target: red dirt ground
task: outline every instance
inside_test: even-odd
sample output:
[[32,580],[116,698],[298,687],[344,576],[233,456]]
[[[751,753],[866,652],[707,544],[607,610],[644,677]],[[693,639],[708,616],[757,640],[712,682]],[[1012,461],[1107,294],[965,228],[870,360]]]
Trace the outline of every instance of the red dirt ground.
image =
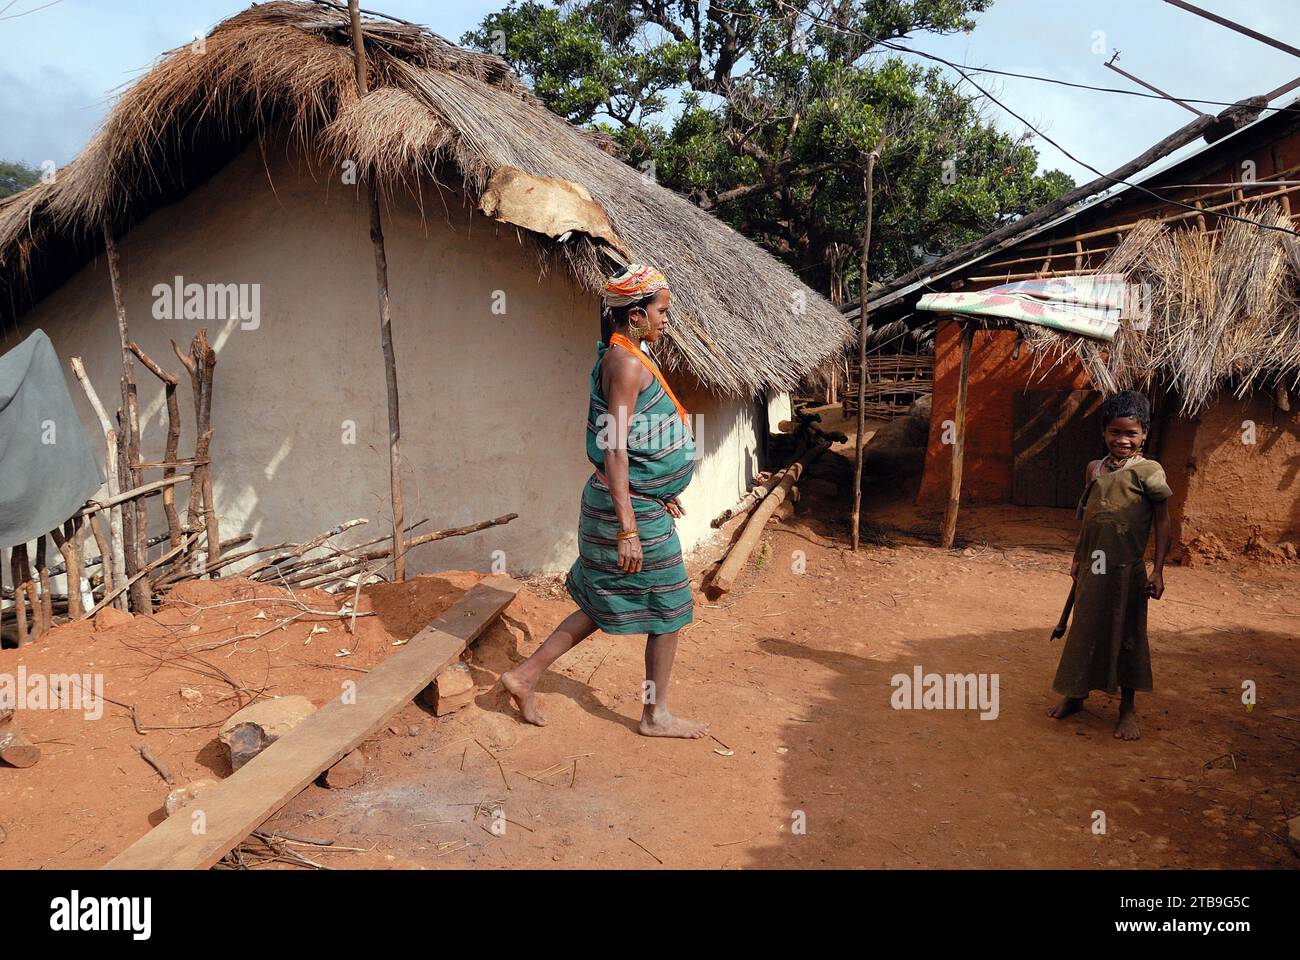
[[[1151,643],[1157,692],[1139,697],[1143,739],[1133,744],[1111,739],[1117,699],[1094,694],[1083,713],[1061,722],[1046,717],[1060,644],[1047,640],[1064,598],[1073,522],[1069,512],[1002,507],[963,510],[959,549],[944,552],[931,545],[938,518],[895,503],[868,502],[868,544],[856,555],[844,549],[848,483],[838,501],[804,497],[794,517],[772,531],[731,595],[698,601],[696,622],[683,632],[670,699],[675,712],[710,720],[716,740],[667,742],[637,735],[644,648],[640,638],[597,634],[562,659],[539,687],[548,727],[523,726],[494,683],[500,672],[533,650],[571,607],[551,582],[531,582],[473,650],[471,668],[480,691],[475,704],[444,719],[413,703],[363,746],[369,763],[362,783],[339,791],[311,785],[271,820],[271,829],[335,842],[336,849],[298,847],[315,860],[337,867],[1135,867],[1296,867],[1285,820],[1300,813],[1300,685],[1295,669],[1300,567],[1235,561],[1167,571],[1167,598],[1151,606]],[[174,658],[184,650],[267,629],[294,613],[279,590],[242,581],[187,584],[176,595],[197,606],[257,596],[256,602],[197,609],[184,603],[101,633],[84,624],[62,626],[32,647],[0,652],[0,671],[103,672],[107,698],[138,704],[141,724],[206,726],[148,733],[147,741],[174,770],[177,782],[229,774],[215,731],[236,705],[231,684],[270,694],[302,693],[321,705],[451,603],[477,576],[458,572],[365,590],[355,641],[332,619],[306,617],[268,635],[206,651],[185,670]],[[127,710],[111,705],[97,723],[65,711],[25,711],[18,719],[46,753],[34,768],[0,768],[0,867],[98,867],[160,820],[167,787],[131,746],[140,743]],[[892,710],[890,678],[919,664],[926,672],[998,674],[1000,716],[982,721],[976,712]],[[336,610],[341,598],[306,591],[298,597],[319,609]],[[1240,700],[1243,680],[1255,681],[1259,703],[1249,712]],[[817,473],[843,480],[844,464],[829,456]],[[181,699],[181,686],[204,694],[196,707]],[[1093,834],[1094,811],[1105,812],[1106,834]],[[806,572],[793,572],[794,551],[804,551]],[[492,832],[495,809],[505,818],[504,833]]]

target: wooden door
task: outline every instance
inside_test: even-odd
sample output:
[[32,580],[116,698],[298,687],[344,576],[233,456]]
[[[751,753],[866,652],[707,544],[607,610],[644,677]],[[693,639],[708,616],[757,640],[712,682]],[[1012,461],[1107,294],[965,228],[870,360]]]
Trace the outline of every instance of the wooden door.
[[1027,506],[1075,507],[1082,492],[1087,463],[1105,454],[1099,415],[1102,397],[1096,390],[1026,390],[1015,397],[1013,420],[1013,503]]

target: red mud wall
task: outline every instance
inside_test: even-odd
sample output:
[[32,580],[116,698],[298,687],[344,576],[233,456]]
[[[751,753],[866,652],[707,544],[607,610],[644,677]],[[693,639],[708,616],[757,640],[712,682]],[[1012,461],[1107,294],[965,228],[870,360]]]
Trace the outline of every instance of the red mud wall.
[[[1031,386],[1036,389],[1089,389],[1089,380],[1077,362],[1064,362],[1048,369],[1048,362],[1040,360],[1037,370],[1029,348],[1023,346],[1018,358],[1012,358],[1017,338],[1015,332],[977,330],[974,335],[968,392],[966,443],[963,469],[962,502],[979,503],[1010,501],[1013,487],[1013,407],[1016,394]],[[944,420],[954,420],[960,367],[960,327],[955,321],[945,319],[938,321],[936,336],[933,405],[925,466],[917,502],[924,505],[946,504],[953,446],[941,442]]]
[[[1300,413],[1292,396],[1292,412],[1278,411],[1269,392],[1256,391],[1242,399],[1224,394],[1195,417],[1172,420],[1159,454],[1175,492],[1171,504],[1176,542],[1186,544],[1200,535],[1214,535],[1236,553],[1253,537],[1267,543],[1300,540]],[[1247,443],[1246,421],[1254,423],[1254,444]]]

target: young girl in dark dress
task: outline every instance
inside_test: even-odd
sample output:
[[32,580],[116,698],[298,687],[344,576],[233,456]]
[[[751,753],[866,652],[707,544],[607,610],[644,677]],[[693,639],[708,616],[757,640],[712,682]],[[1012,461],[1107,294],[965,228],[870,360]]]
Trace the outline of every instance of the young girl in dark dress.
[[[1059,720],[1079,710],[1090,691],[1122,692],[1115,738],[1136,741],[1140,735],[1134,703],[1135,692],[1153,690],[1146,624],[1147,601],[1164,595],[1163,568],[1170,541],[1170,523],[1167,503],[1172,493],[1160,464],[1141,455],[1150,424],[1150,404],[1143,395],[1129,391],[1108,397],[1101,412],[1107,456],[1089,464],[1078,510],[1082,525],[1072,564],[1074,614],[1053,686],[1065,698],[1048,713]],[[1154,521],[1155,537],[1154,569],[1149,576],[1143,559]],[[1069,605],[1052,636],[1065,633]]]

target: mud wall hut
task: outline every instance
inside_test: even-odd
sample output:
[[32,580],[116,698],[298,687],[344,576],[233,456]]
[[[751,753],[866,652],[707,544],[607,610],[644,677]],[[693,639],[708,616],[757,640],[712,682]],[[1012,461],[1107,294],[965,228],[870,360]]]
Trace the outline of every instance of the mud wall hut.
[[[201,45],[172,50],[120,98],[91,144],[54,178],[0,203],[0,350],[42,327],[62,357],[81,356],[101,397],[116,397],[121,360],[101,233],[105,222],[117,238],[130,334],[151,357],[171,359],[170,339],[183,344],[203,325],[218,355],[212,416],[215,495],[223,536],[251,532],[254,544],[306,538],[350,517],[368,517],[367,538],[382,535],[389,520],[386,410],[368,210],[356,185],[370,175],[381,186],[401,405],[406,519],[436,530],[517,511],[519,520],[483,533],[416,548],[408,569],[487,568],[498,558],[512,571],[556,571],[575,556],[579,490],[590,470],[583,453],[588,380],[600,331],[598,288],[621,260],[659,264],[673,285],[670,332],[657,356],[698,424],[702,454],[680,529],[686,547],[709,534],[708,520],[740,498],[760,464],[769,418],[788,416],[787,391],[843,344],[849,327],[835,310],[757,246],[607,152],[602,141],[547,112],[497,57],[466,50],[413,26],[366,19],[371,93],[357,97],[347,15],[310,3],[276,2],[254,7],[216,26]],[[563,186],[587,213],[566,223],[485,201],[503,172]],[[162,389],[140,381],[145,458],[161,458]]]
[[[940,509],[948,498],[962,324],[973,323],[961,502],[1073,507],[1083,489],[1083,466],[1102,452],[1096,413],[1104,396],[1119,389],[1140,389],[1152,397],[1155,417],[1149,452],[1163,462],[1176,493],[1171,505],[1178,544],[1212,554],[1249,551],[1268,558],[1292,553],[1285,545],[1300,540],[1300,262],[1300,246],[1293,232],[1300,223],[1300,109],[1300,101],[1272,111],[1210,144],[1201,143],[1135,179],[1142,187],[1119,187],[990,251],[978,251],[940,275],[884,286],[871,302],[871,323],[935,324],[935,383],[930,438],[917,502]],[[1139,311],[1122,321],[1113,342],[1067,334],[1028,323],[969,318],[917,309],[926,295],[981,293],[1006,285],[1102,275],[1123,276],[1145,299]]]

